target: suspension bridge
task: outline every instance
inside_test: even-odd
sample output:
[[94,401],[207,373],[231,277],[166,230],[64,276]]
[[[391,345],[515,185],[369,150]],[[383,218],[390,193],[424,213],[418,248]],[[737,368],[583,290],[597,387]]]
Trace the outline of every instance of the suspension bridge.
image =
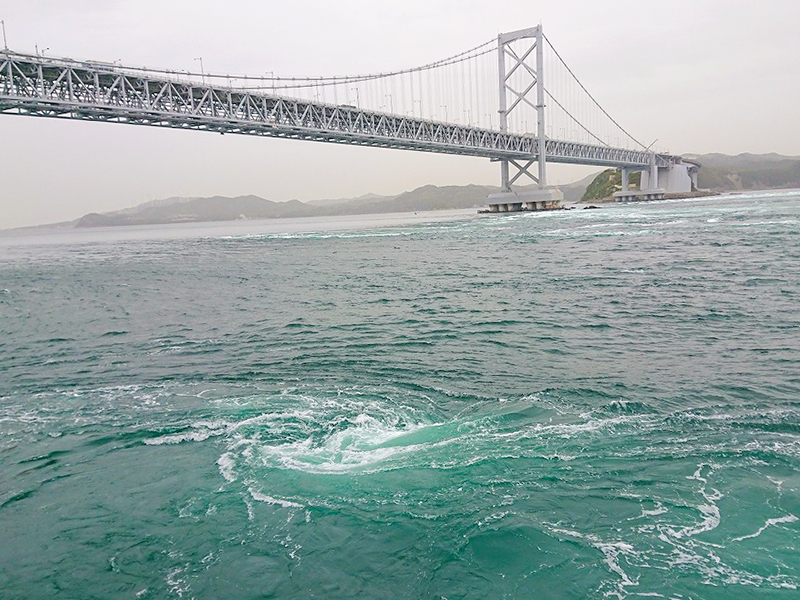
[[[559,190],[547,187],[547,162],[620,168],[623,177],[619,199],[657,198],[671,192],[689,192],[696,184],[697,166],[677,156],[655,152],[632,136],[600,105],[572,71],[538,26],[505,34],[454,56],[418,67],[386,72],[351,76],[281,77],[267,72],[263,76],[207,74],[199,57],[199,72],[127,67],[119,64],[0,51],[0,113],[88,120],[400,149],[488,158],[499,163],[501,190],[487,199],[491,211],[535,210],[559,207],[561,198]],[[642,171],[639,190],[629,190],[629,174]],[[522,188],[520,180],[537,184]]]

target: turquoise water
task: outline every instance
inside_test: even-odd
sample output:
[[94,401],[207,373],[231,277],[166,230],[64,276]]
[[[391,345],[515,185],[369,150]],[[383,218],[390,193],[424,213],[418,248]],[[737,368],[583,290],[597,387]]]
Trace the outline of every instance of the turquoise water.
[[297,221],[6,235],[0,238],[0,594],[4,598],[638,598],[796,598],[800,573],[800,191],[482,218],[466,213],[382,220]]

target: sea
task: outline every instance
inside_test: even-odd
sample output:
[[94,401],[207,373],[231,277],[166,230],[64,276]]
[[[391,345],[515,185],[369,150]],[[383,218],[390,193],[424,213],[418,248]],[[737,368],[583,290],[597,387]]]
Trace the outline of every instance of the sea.
[[4,599],[536,599],[543,598],[796,599],[800,593],[800,189],[547,212],[479,215],[472,211],[77,230],[28,230],[0,234],[0,596]]

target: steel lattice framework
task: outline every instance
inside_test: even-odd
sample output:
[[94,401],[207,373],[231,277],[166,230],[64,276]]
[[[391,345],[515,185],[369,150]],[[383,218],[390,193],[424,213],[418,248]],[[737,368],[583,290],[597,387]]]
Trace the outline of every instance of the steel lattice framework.
[[[164,74],[130,70],[112,65],[5,52],[0,52],[0,113],[66,118],[295,139],[462,155],[509,161],[521,168],[517,161],[529,163],[538,157],[538,137],[359,109],[348,105],[338,105],[294,99],[247,90],[187,82]],[[548,139],[545,143],[546,161],[551,162],[617,167],[643,167],[652,164],[654,155],[648,152]],[[680,160],[677,156],[657,154],[655,160],[658,166],[666,167]]]

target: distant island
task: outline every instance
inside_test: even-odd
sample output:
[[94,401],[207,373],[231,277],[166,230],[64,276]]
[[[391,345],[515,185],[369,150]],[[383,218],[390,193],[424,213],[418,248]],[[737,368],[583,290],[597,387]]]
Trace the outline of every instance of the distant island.
[[[346,215],[476,208],[485,207],[487,196],[498,191],[497,187],[476,185],[454,186],[438,186],[428,185],[394,196],[365,195],[355,198],[276,202],[252,195],[235,197],[171,198],[151,201],[125,210],[103,213],[89,213],[73,221],[48,225],[43,227],[83,228],[221,221]],[[800,157],[789,157],[776,154],[730,156],[721,154],[685,155],[702,165],[699,175],[698,188],[719,192],[741,190],[782,188],[800,188]],[[567,203],[598,202],[611,199],[613,193],[622,187],[618,169],[608,169],[570,184],[559,186]],[[631,185],[638,185],[638,173],[631,178]]]

